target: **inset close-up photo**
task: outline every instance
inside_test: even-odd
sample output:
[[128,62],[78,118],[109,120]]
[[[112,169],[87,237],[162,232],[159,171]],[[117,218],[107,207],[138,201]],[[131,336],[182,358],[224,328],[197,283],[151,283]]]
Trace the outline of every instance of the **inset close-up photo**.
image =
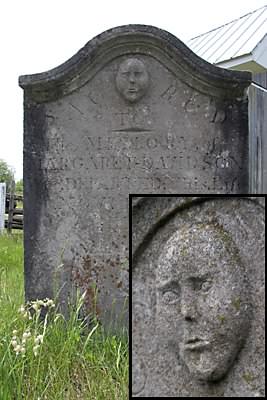
[[171,196],[131,197],[132,211],[132,392],[134,397],[259,397],[264,396],[265,312],[265,203],[263,197],[183,197]]

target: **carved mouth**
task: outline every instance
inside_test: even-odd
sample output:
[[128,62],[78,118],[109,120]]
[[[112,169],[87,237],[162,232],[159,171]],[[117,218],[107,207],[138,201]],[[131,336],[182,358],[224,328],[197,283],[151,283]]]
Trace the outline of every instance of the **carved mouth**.
[[200,338],[196,337],[192,337],[185,342],[184,346],[183,346],[185,350],[199,350],[203,348],[206,348],[209,344],[209,342]]
[[197,337],[192,337],[194,338],[191,338],[185,342],[185,344],[189,344],[193,343],[202,342],[203,340]]
[[136,93],[138,90],[134,88],[130,88],[129,87],[128,92],[132,93]]

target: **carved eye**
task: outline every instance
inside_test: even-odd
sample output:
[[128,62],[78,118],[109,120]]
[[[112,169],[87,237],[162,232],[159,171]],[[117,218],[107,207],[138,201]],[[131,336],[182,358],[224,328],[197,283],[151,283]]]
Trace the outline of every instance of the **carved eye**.
[[212,285],[212,281],[207,277],[195,277],[190,279],[192,285],[192,289],[195,291],[200,291],[204,293],[207,293],[211,287]]
[[203,280],[200,286],[200,290],[205,293],[207,293],[210,289],[212,286],[212,281],[210,280],[205,280],[204,282]]
[[172,290],[168,290],[163,293],[162,297],[165,304],[176,304],[179,300],[179,295],[176,291]]

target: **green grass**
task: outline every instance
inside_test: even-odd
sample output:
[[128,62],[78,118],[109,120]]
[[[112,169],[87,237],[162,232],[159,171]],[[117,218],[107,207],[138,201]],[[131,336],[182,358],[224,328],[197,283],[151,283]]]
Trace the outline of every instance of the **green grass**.
[[[76,309],[72,311],[69,319],[65,320],[52,304],[46,303],[47,315],[45,320],[40,321],[40,309],[44,307],[39,303],[24,305],[23,282],[23,250],[21,233],[9,235],[0,235],[0,400],[45,400],[128,399],[128,340],[127,336],[106,335],[101,327],[96,321],[88,328],[83,321],[78,318],[79,310],[82,305],[82,298],[78,299]],[[23,304],[25,309],[20,309]]]

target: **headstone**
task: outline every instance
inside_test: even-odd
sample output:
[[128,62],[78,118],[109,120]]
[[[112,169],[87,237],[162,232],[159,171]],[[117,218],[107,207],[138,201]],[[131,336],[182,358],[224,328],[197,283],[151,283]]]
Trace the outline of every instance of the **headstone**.
[[200,59],[171,34],[150,26],[130,25],[109,30],[93,39],[67,62],[48,72],[20,77],[20,85],[24,90],[24,181],[26,298],[52,296],[55,279],[63,302],[67,299],[72,287],[79,286],[86,294],[88,312],[92,307],[93,291],[97,290],[97,313],[107,325],[116,316],[124,314],[123,320],[127,319],[127,311],[123,312],[128,295],[128,193],[246,193],[248,181],[247,172],[247,104],[246,89],[250,82],[250,74],[219,69]]
[[5,226],[5,213],[6,195],[6,184],[4,183],[0,183],[0,234],[3,233]]
[[133,284],[132,291],[132,352],[132,393],[134,397],[264,397],[265,392],[265,205],[264,198],[220,196],[221,197],[147,197],[133,198],[132,219],[132,250],[133,254],[132,275]]

